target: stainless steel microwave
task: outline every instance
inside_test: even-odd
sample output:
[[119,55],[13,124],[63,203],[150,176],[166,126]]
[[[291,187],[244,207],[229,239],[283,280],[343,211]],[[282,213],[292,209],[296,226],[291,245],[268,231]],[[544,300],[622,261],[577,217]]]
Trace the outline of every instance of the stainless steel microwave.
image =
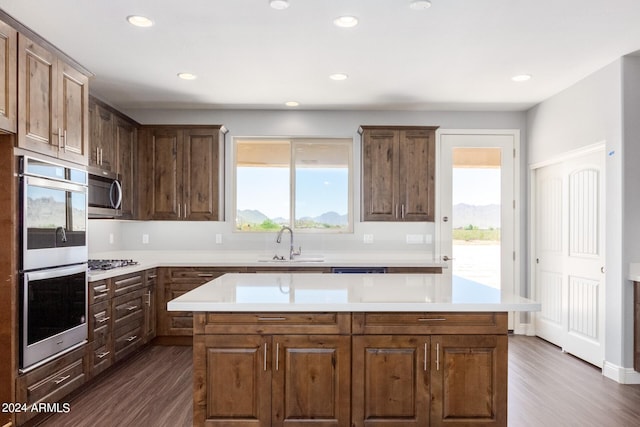
[[89,170],[88,183],[88,218],[116,218],[122,216],[122,200],[123,194],[119,176],[115,173],[103,171],[95,171]]

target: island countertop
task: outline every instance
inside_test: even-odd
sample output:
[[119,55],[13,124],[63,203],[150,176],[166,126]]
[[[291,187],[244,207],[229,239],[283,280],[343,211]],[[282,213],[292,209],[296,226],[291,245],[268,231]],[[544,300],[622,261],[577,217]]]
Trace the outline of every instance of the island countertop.
[[219,312],[363,312],[367,311],[398,312],[425,312],[429,311],[474,312],[540,311],[541,303],[449,274],[327,274],[305,273],[229,273],[213,280],[168,302],[168,311]]

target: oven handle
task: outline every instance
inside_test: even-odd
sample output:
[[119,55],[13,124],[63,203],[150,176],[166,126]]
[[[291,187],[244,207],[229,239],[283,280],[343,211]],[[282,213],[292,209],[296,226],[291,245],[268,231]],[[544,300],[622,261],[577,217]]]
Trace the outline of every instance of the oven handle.
[[[123,196],[122,193],[122,187],[119,181],[118,180],[114,180],[111,184],[109,193],[110,201],[112,208],[117,209],[119,209],[121,205]],[[117,194],[116,199],[117,199],[114,203],[114,188],[116,189],[115,193]]]
[[79,273],[86,273],[88,268],[87,262],[82,264],[62,267],[58,267],[49,269],[30,272],[25,272],[24,274],[27,281],[48,279],[50,278],[61,277]]
[[24,177],[26,185],[33,185],[33,186],[49,188],[59,190],[67,191],[71,191],[79,193],[87,193],[87,187],[85,186],[68,182],[63,182],[54,180],[31,176],[26,176]]

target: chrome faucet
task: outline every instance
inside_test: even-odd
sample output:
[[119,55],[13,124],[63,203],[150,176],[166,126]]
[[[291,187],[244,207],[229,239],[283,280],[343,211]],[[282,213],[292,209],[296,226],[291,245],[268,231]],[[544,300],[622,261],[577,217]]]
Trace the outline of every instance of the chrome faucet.
[[294,250],[293,231],[290,227],[286,226],[283,226],[279,232],[278,232],[276,240],[277,243],[281,243],[283,231],[288,230],[290,233],[290,248],[289,259],[292,260],[295,258],[293,257],[301,254],[301,247],[299,247],[297,251]]

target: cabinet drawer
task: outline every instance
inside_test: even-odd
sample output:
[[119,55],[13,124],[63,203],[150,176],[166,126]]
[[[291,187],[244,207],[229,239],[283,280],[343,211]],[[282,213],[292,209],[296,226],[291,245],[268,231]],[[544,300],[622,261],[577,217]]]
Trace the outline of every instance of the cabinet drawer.
[[441,312],[409,313],[353,313],[353,334],[461,334],[507,334],[507,313],[488,313],[480,312],[458,313]]
[[114,329],[117,329],[121,325],[137,319],[142,319],[143,317],[144,290],[142,289],[113,298],[113,305]]
[[106,301],[89,306],[89,320],[88,341],[95,341],[109,334],[111,330],[111,317],[112,311],[110,301]]
[[227,273],[236,273],[234,272],[242,273],[246,272],[246,268],[242,267],[235,268],[221,267],[186,267],[182,268],[168,268],[168,277],[171,282],[183,282],[203,284]]
[[[81,347],[23,375],[18,377],[17,384],[16,401],[30,405],[39,402],[53,403],[59,401],[86,382],[84,366],[85,346]],[[38,413],[17,413],[17,420],[18,426]]]
[[143,345],[143,324],[141,323],[131,322],[133,323],[128,323],[121,328],[116,330],[114,338],[114,356],[116,362],[121,360]]
[[92,351],[90,355],[90,371],[91,377],[94,377],[112,365],[113,361],[113,354],[110,343],[106,342],[102,342],[94,341]]
[[112,282],[106,279],[93,282],[89,282],[88,291],[89,289],[88,304],[90,305],[106,301],[111,297]]
[[140,289],[144,288],[143,272],[138,272],[120,276],[113,278],[114,294],[116,296],[122,295],[129,292]]
[[298,313],[294,312],[282,313],[249,313],[237,312],[233,313],[196,313],[195,334],[205,333],[226,334],[248,333],[255,334],[292,334],[303,333],[326,334],[347,334],[351,332],[351,321],[349,313]]

